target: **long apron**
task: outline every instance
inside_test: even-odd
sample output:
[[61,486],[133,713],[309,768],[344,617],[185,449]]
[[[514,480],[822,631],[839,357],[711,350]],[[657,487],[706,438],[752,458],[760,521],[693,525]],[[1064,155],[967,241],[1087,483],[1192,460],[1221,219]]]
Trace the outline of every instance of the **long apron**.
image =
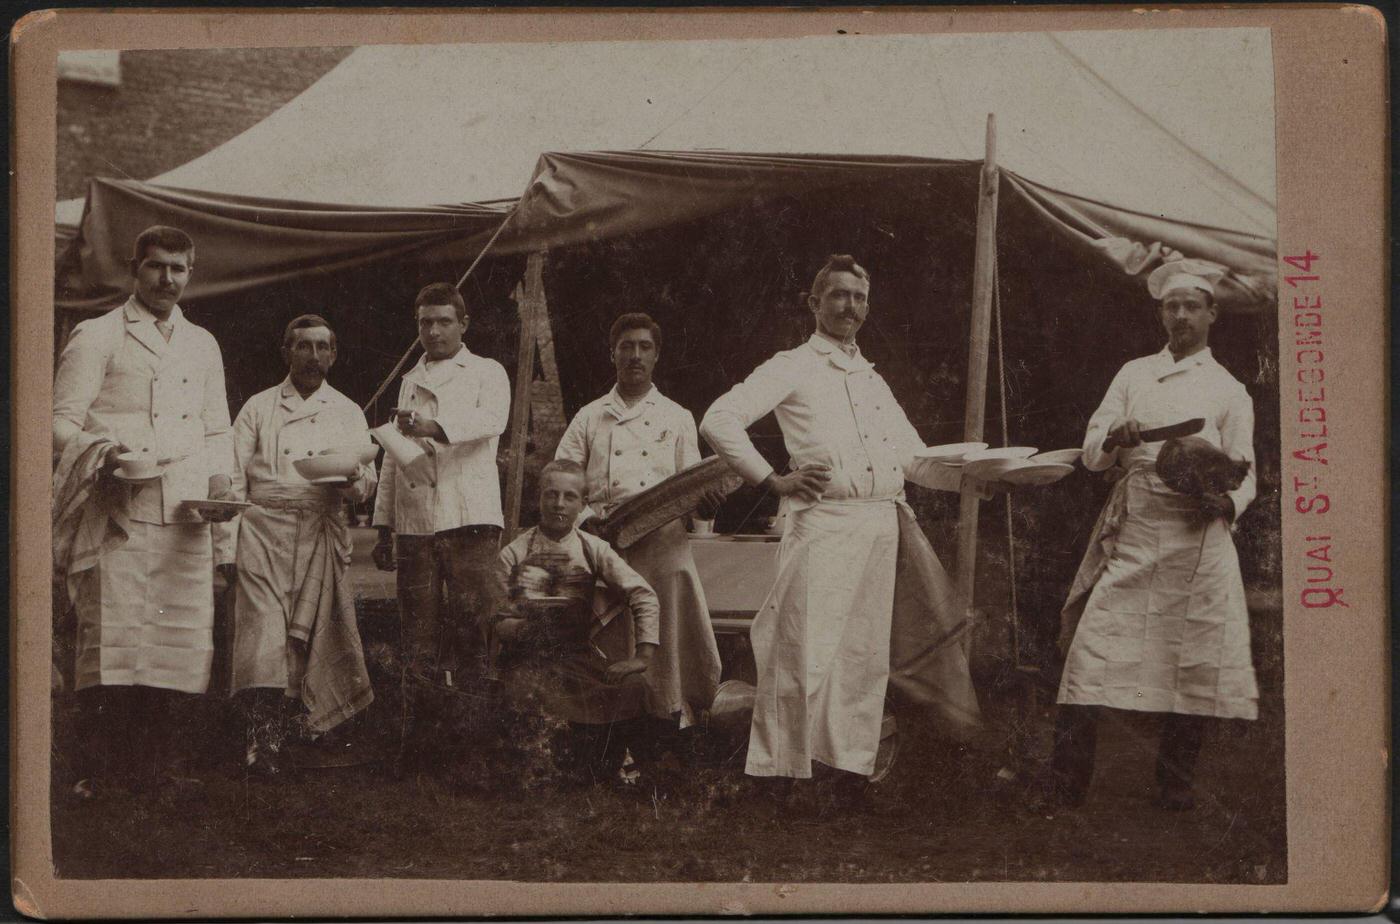
[[131,521],[127,542],[101,556],[96,565],[81,575],[77,592],[78,637],[75,664],[75,689],[97,685],[139,685],[191,693],[204,693],[209,685],[213,656],[213,556],[210,526],[206,522],[162,525]]
[[1258,693],[1251,656],[1249,622],[1237,554],[1228,524],[1219,518],[1203,524],[1196,516],[1197,502],[1166,487],[1149,467],[1135,468],[1118,484],[1100,521],[1065,610],[1071,620],[1080,601],[1084,607],[1070,642],[1058,697],[1060,703],[1233,718],[1255,719]]
[[[315,485],[262,484],[253,487],[249,497],[256,505],[241,514],[237,556],[238,578],[235,611],[231,691],[253,688],[277,688],[305,703],[311,730],[324,733],[366,708],[373,699],[352,597],[346,579],[352,544],[339,495]],[[303,657],[287,642],[293,638],[309,643]]]
[[865,776],[873,773],[889,673],[889,646],[899,540],[897,509],[893,498],[862,500],[827,500],[788,513],[774,587],[755,618],[750,636],[759,675],[745,771],[750,775],[810,778],[812,761]]
[[689,547],[689,537],[681,519],[666,524],[621,553],[625,561],[645,579],[658,595],[660,612],[659,627],[660,643],[644,676],[648,714],[668,719],[679,714],[679,726],[687,727],[712,704],[721,672],[720,657],[703,591]]

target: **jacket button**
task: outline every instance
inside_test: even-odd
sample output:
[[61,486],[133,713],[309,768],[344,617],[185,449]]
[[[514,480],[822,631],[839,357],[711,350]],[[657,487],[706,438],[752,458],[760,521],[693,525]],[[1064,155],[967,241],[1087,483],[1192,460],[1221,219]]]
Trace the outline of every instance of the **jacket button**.
[[866,468],[867,472],[872,472],[873,470],[871,466],[867,466]]
[[182,384],[186,384],[188,383],[188,379],[186,378],[182,378]]
[[620,456],[622,455],[622,451],[620,450],[615,450],[615,454],[616,456]]
[[307,456],[313,456],[314,454],[313,450],[308,450],[307,452]]
[[188,419],[189,414],[182,414],[180,419]]
[[647,456],[648,454],[647,450],[642,450],[641,456]]
[[617,487],[615,486],[619,486],[620,482],[621,481],[615,480],[612,482],[612,486]]
[[284,454],[290,454],[290,449],[284,449]]
[[158,412],[152,414],[153,418],[157,418],[160,416]]
[[416,488],[416,484],[412,482],[409,483],[409,487],[410,489],[414,489]]
[[643,423],[646,427],[650,425],[650,421],[648,420],[644,420]]

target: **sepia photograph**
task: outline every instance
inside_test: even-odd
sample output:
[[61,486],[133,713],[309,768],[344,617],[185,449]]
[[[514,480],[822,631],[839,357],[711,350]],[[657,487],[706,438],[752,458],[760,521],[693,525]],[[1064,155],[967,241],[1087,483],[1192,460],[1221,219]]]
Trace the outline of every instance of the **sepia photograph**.
[[1280,243],[1277,47],[1268,25],[1036,29],[866,32],[857,14],[847,27],[798,36],[431,41],[62,48],[54,59],[50,512],[52,564],[45,792],[51,877],[61,882],[205,880],[415,880],[558,884],[794,884],[1060,883],[1288,886],[1299,828],[1289,809],[1295,648],[1286,646],[1285,612],[1346,607],[1365,590],[1333,570],[1328,535],[1309,523],[1307,584],[1286,573],[1285,518],[1328,511],[1327,485],[1301,486],[1293,467],[1327,454],[1297,429],[1326,421],[1301,391],[1322,380],[1322,326],[1292,309],[1325,257]]

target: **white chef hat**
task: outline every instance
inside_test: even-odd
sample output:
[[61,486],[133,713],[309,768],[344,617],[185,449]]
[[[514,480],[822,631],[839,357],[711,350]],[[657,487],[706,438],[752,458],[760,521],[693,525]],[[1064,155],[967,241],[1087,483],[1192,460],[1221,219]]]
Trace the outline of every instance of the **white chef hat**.
[[1167,292],[1180,288],[1195,288],[1205,291],[1213,296],[1215,292],[1215,284],[1224,275],[1225,269],[1217,264],[1193,259],[1181,259],[1167,262],[1158,267],[1149,275],[1147,283],[1149,292],[1154,299],[1162,299]]

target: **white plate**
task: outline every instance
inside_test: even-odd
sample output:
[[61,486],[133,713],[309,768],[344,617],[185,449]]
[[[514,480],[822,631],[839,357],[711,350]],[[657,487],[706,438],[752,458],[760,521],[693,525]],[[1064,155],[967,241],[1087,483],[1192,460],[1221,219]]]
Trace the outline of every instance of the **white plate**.
[[153,475],[138,477],[129,476],[123,473],[118,469],[113,472],[115,478],[121,481],[131,484],[143,484],[158,480],[162,477],[163,472],[159,472]]
[[334,484],[349,484],[349,479],[345,476],[329,476],[309,480],[311,484],[325,485]]
[[967,454],[964,458],[964,463],[971,463],[976,461],[994,459],[1024,459],[1037,453],[1038,449],[1035,447],[1019,446],[986,449],[976,452]]
[[965,442],[963,443],[944,444],[925,448],[914,453],[916,458],[933,460],[947,464],[954,463],[961,463],[967,454],[988,449],[988,444],[984,442]]
[[1000,476],[1000,480],[1014,485],[1044,485],[1059,481],[1075,469],[1071,464],[1051,462],[1041,463],[1026,461],[1003,472]]
[[1082,457],[1083,449],[1061,449],[1038,453],[1030,457],[1028,460],[1039,463],[1060,463],[1072,465]]
[[984,481],[1000,480],[1006,471],[1029,464],[1024,459],[1014,458],[989,458],[970,461],[963,466],[963,471],[965,475],[971,478]]
[[245,502],[216,499],[205,499],[203,500],[187,500],[182,502],[183,507],[201,514],[208,513],[226,513],[230,512],[237,513],[253,506],[251,502]]

